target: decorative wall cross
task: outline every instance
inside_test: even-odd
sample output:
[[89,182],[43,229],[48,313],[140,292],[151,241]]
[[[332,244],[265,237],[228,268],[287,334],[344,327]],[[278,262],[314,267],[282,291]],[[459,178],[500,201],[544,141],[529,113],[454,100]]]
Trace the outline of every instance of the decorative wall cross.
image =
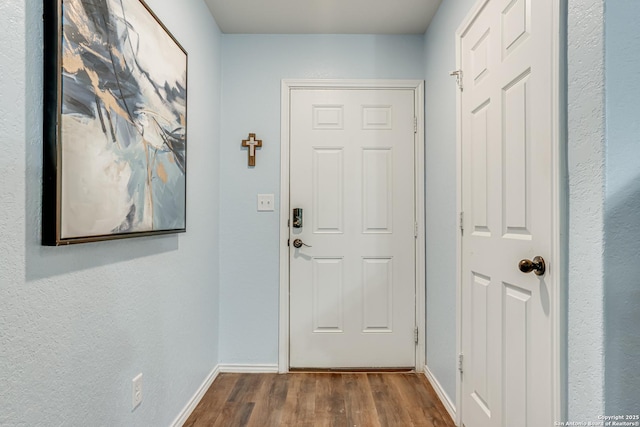
[[255,166],[256,154],[256,147],[262,147],[262,140],[255,140],[256,135],[254,133],[250,133],[248,139],[242,141],[242,147],[248,147],[248,166]]

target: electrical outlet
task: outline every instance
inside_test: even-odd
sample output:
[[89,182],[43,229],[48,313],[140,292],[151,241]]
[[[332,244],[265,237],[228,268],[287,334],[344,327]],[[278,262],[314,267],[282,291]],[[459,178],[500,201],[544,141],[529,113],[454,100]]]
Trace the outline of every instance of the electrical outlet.
[[142,372],[132,379],[132,410],[135,410],[141,403],[143,398],[142,377]]
[[274,194],[258,194],[258,206],[257,210],[260,211],[274,211]]

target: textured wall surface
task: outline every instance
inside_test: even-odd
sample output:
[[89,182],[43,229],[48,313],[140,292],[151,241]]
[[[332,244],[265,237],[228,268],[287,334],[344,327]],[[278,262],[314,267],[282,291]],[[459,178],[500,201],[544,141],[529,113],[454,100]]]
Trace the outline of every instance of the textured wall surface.
[[640,3],[636,0],[607,0],[605,12],[605,45],[607,141],[605,232],[605,392],[606,414],[637,414],[640,410],[640,297],[640,263],[636,262],[640,257],[640,121],[638,117],[640,106],[640,34],[636,26],[640,19]]
[[428,367],[440,383],[451,400],[455,405],[456,393],[456,241],[458,223],[456,201],[456,88],[455,79],[448,74],[456,69],[455,32],[476,0],[459,0],[454,2],[444,0],[425,35],[425,103],[426,209],[426,249],[427,266],[426,276],[427,286],[426,301],[427,323],[426,361]]
[[[189,53],[188,233],[180,235],[116,241],[57,248],[41,247],[39,243],[42,145],[42,0],[12,0],[0,2],[0,127],[3,152],[0,156],[0,207],[0,391],[0,426],[51,426],[169,426],[217,362],[218,248],[217,244],[219,127],[219,31],[202,0],[174,1],[166,0],[147,1]],[[131,412],[131,380],[139,371],[143,373],[144,401],[136,411]]]
[[603,344],[604,326],[603,303],[603,266],[604,184],[605,180],[604,153],[605,124],[604,117],[604,41],[603,0],[569,0],[567,44],[568,112],[569,233],[568,336],[568,419],[575,421],[596,420],[597,415],[604,415],[604,362]]
[[[221,361],[225,363],[277,363],[278,338],[279,248],[279,212],[256,212],[256,197],[257,193],[274,193],[279,207],[280,165],[280,91],[282,78],[381,78],[422,79],[424,74],[422,66],[423,40],[421,36],[248,35],[223,35],[223,129],[221,148],[220,278],[221,287],[220,330]],[[239,146],[249,132],[255,132],[264,143],[257,153],[257,167],[247,168],[247,153]]]
[[[42,131],[42,3],[38,0],[8,0],[0,3],[0,125],[3,150],[0,160],[0,353],[0,425],[169,425],[219,359],[224,363],[276,363],[278,322],[278,212],[256,213],[256,193],[279,194],[280,86],[281,78],[426,78],[427,262],[427,363],[453,401],[455,394],[455,84],[447,74],[455,68],[454,31],[475,1],[444,2],[424,38],[411,36],[221,36],[203,1],[147,0],[189,53],[189,137],[188,232],[182,235],[99,243],[65,248],[46,248],[39,246]],[[639,335],[638,263],[628,262],[640,253],[640,200],[637,104],[639,100],[637,51],[640,47],[636,27],[638,7],[634,0],[607,0],[607,165],[605,169],[604,0],[568,0],[568,166],[569,172],[568,419],[583,420],[637,409]],[[256,168],[248,169],[240,141],[253,131],[264,141]],[[144,375],[144,404],[131,413],[131,378],[141,371]]]

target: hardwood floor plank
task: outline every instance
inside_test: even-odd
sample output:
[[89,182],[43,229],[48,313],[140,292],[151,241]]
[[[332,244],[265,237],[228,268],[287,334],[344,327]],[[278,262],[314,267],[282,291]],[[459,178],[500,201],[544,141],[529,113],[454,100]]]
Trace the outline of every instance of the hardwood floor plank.
[[342,381],[341,374],[325,373],[316,374],[316,401],[314,425],[318,427],[342,427],[347,425],[345,405],[345,396],[344,385]]
[[220,415],[214,424],[210,425],[212,427],[245,427],[247,425],[255,404],[254,402],[231,402],[227,401],[224,406]]
[[240,375],[238,374],[223,374],[218,375],[214,383],[205,394],[202,399],[184,425],[184,427],[193,427],[208,426],[214,424]]
[[282,376],[288,379],[289,385],[283,411],[282,422],[282,427],[313,427],[315,410],[316,374],[289,374]]
[[278,426],[281,425],[281,418],[285,403],[288,389],[288,380],[285,375],[272,374],[265,377],[261,388],[256,399],[255,406],[252,412],[248,425],[250,427]]
[[269,374],[245,375],[240,374],[240,375],[233,389],[228,398],[228,402],[254,402],[255,396],[257,395],[262,384],[266,379]]
[[348,426],[353,427],[382,427],[379,422],[375,404],[367,376],[367,374],[357,373],[359,374],[344,374],[342,377],[344,385],[345,395],[345,407]]
[[220,415],[216,420],[212,427],[243,427],[247,425],[252,413],[260,389],[263,383],[266,379],[266,375],[244,375],[240,374],[236,382],[223,407]]
[[409,380],[412,375],[401,375],[394,376],[389,379],[390,386],[395,387],[401,398],[410,417],[415,425],[424,425],[424,427],[435,427],[441,425],[439,413],[433,414],[434,406],[432,402],[425,402],[420,398],[413,385]]
[[397,391],[388,386],[386,377],[394,374],[367,374],[372,393],[379,419],[380,424],[384,426],[414,426],[414,424],[409,416]]
[[414,394],[419,397],[421,406],[424,407],[433,418],[434,424],[435,427],[455,427],[455,424],[435,391],[429,382],[423,374],[416,374],[405,379],[412,385]]

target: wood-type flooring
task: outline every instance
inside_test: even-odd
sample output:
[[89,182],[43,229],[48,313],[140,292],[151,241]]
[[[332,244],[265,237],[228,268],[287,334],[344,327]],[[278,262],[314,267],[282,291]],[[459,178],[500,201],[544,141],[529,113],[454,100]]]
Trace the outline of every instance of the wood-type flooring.
[[416,373],[321,373],[249,374],[222,373],[216,379],[187,421],[184,427],[322,427],[326,426],[347,427],[454,427],[455,425],[424,375]]

